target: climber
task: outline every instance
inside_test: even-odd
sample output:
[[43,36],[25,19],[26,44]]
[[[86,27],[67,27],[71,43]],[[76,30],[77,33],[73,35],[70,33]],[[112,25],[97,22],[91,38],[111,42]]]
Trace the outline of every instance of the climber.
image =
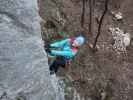
[[52,73],[50,74],[55,73],[58,71],[59,66],[63,67],[64,69],[65,67],[65,65],[69,63],[70,63],[70,61],[74,58],[78,51],[79,47],[80,47],[85,43],[85,39],[84,37],[80,35],[80,36],[74,38],[70,38],[63,40],[62,40],[58,42],[53,43],[49,45],[49,44],[45,46],[45,49],[48,54],[54,56],[56,56],[56,58],[50,66],[50,68],[49,68],[51,72]]

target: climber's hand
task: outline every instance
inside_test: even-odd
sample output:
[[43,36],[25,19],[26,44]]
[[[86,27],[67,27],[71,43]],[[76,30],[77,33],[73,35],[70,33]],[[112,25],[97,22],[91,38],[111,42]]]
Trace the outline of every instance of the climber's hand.
[[45,46],[45,50],[46,49],[50,48],[50,44],[46,44]]
[[45,50],[47,53],[51,53],[51,52],[50,48],[45,48]]

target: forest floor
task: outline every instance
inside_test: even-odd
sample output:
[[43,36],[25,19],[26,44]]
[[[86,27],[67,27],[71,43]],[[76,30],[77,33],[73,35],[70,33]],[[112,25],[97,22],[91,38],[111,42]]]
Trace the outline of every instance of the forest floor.
[[[86,7],[85,20],[84,27],[81,27],[81,22],[82,4],[81,0],[56,0],[58,1],[50,0],[39,0],[40,14],[40,15],[44,21],[41,25],[42,25],[42,30],[45,34],[46,32],[51,36],[51,34],[55,36],[51,37],[57,39],[56,38],[55,33],[60,31],[64,31],[66,33],[71,33],[66,35],[70,36],[74,36],[77,35],[81,32],[83,32],[86,36],[88,40],[86,45],[81,49],[79,54],[74,61],[70,67],[69,65],[69,71],[68,71],[61,69],[60,70],[58,74],[60,75],[64,75],[68,76],[71,81],[73,85],[77,90],[81,97],[83,97],[87,100],[91,97],[91,100],[132,100],[133,96],[133,43],[132,39],[131,41],[130,45],[126,48],[126,50],[121,52],[113,48],[114,40],[112,35],[109,31],[110,26],[111,27],[118,27],[126,32],[130,33],[131,37],[132,38],[133,36],[133,10],[132,5],[133,7],[133,1],[131,0],[110,0],[109,9],[105,17],[102,25],[101,34],[98,40],[97,47],[97,51],[93,52],[91,48],[87,45],[92,44],[93,44],[97,33],[98,21],[100,17],[102,14],[104,8],[104,4],[103,0],[99,1],[96,0],[94,10],[94,14],[92,20],[93,21],[92,26],[92,33],[89,32],[89,1],[86,2]],[[112,12],[121,12],[124,19],[117,21],[112,14]],[[50,22],[50,25],[45,24],[43,23]],[[61,15],[57,14],[58,10],[59,11]],[[46,35],[44,35],[45,39]],[[47,29],[47,31],[44,30]],[[56,14],[58,15],[57,17]]]

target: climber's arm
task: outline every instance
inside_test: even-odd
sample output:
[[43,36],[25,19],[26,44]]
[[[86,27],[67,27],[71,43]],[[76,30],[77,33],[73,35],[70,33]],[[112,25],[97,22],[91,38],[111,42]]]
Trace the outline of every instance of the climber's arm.
[[69,42],[69,39],[66,39],[64,40],[50,44],[50,47],[55,47],[56,48],[61,47],[68,42]]
[[55,56],[62,56],[71,58],[75,56],[77,54],[71,51],[63,51],[51,50],[51,54]]

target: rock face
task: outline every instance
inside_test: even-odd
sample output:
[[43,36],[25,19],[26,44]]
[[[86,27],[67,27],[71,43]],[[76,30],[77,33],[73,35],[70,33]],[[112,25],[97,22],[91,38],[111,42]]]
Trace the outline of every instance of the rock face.
[[47,62],[46,54],[43,49],[43,46],[40,33],[40,25],[39,21],[40,21],[38,14],[37,0],[0,0],[0,99],[3,100],[54,100],[55,94],[54,94],[52,86],[50,82],[50,78]]

